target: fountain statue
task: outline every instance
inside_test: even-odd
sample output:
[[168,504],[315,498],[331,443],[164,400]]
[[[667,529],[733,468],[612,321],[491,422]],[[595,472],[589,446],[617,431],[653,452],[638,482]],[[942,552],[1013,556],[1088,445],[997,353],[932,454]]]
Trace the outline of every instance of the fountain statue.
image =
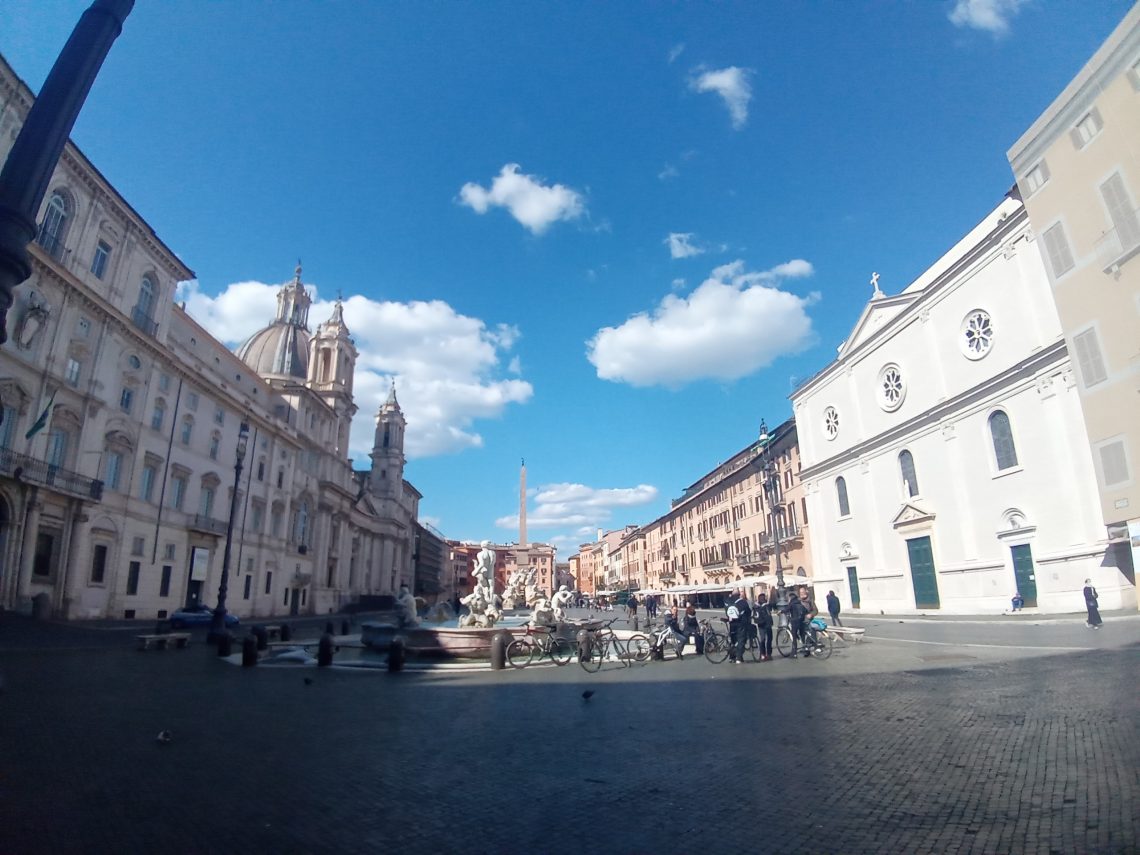
[[535,626],[558,626],[557,613],[550,600],[544,598],[540,598],[533,604],[533,610],[531,621]]
[[534,580],[537,574],[536,568],[519,567],[510,575],[502,599],[505,608],[524,608],[532,602],[532,598],[528,597],[528,593],[533,591]]
[[481,549],[477,556],[475,568],[472,573],[475,583],[472,593],[461,599],[461,604],[468,606],[468,614],[462,616],[459,621],[459,627],[493,627],[502,614],[495,602],[494,587],[494,552],[490,548],[490,542],[484,539],[481,543]]
[[560,622],[564,622],[566,618],[566,614],[565,609],[571,605],[574,599],[574,595],[570,593],[567,585],[562,585],[559,589],[553,596],[551,603],[556,621]]
[[399,594],[396,599],[396,609],[398,626],[404,628],[417,626],[420,622],[418,617],[416,599],[410,592],[407,585],[401,585]]

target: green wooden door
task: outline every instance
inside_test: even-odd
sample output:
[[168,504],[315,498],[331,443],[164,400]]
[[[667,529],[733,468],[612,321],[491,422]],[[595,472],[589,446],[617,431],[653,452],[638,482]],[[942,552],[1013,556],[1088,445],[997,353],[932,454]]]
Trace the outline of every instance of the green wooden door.
[[1035,577],[1035,569],[1030,546],[1026,544],[1011,547],[1017,590],[1024,599],[1024,606],[1031,607],[1037,607],[1037,591]]
[[852,604],[852,608],[860,608],[860,596],[856,566],[850,566],[846,568],[849,583],[850,593]]
[[940,602],[930,536],[907,540],[908,552],[915,598],[916,609],[940,609]]

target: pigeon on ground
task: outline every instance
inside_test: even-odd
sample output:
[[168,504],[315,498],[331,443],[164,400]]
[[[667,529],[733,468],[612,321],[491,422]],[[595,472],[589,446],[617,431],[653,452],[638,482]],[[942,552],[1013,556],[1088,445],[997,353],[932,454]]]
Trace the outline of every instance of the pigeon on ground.
[[582,694],[582,698],[587,701],[594,695],[594,690],[585,690]]
[[161,730],[157,736],[157,742],[160,744],[169,744],[172,740],[172,733],[168,730]]
[[313,683],[313,678],[309,677],[305,677],[303,682],[307,685],[312,685]]

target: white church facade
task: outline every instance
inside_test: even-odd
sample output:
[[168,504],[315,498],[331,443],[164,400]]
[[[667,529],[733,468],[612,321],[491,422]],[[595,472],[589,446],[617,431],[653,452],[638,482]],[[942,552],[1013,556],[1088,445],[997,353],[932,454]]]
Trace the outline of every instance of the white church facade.
[[1083,612],[1082,587],[1088,577],[1098,589],[1103,610],[1137,605],[1128,545],[1110,542],[1100,517],[1097,483],[1070,359],[1046,275],[1024,207],[1014,192],[936,263],[900,293],[887,297],[873,278],[875,293],[835,360],[791,395],[798,431],[817,591],[836,590],[845,608],[870,613],[999,613],[1009,610],[1014,593],[1021,593],[1027,608],[1044,612]]

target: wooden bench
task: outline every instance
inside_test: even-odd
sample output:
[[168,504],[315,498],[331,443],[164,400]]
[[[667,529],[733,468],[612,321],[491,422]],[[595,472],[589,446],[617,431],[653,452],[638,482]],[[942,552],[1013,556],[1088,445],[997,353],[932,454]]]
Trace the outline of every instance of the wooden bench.
[[166,649],[170,647],[186,648],[190,640],[190,632],[176,632],[164,634],[146,634],[135,636],[138,643],[138,650],[143,651],[153,648],[158,649]]

